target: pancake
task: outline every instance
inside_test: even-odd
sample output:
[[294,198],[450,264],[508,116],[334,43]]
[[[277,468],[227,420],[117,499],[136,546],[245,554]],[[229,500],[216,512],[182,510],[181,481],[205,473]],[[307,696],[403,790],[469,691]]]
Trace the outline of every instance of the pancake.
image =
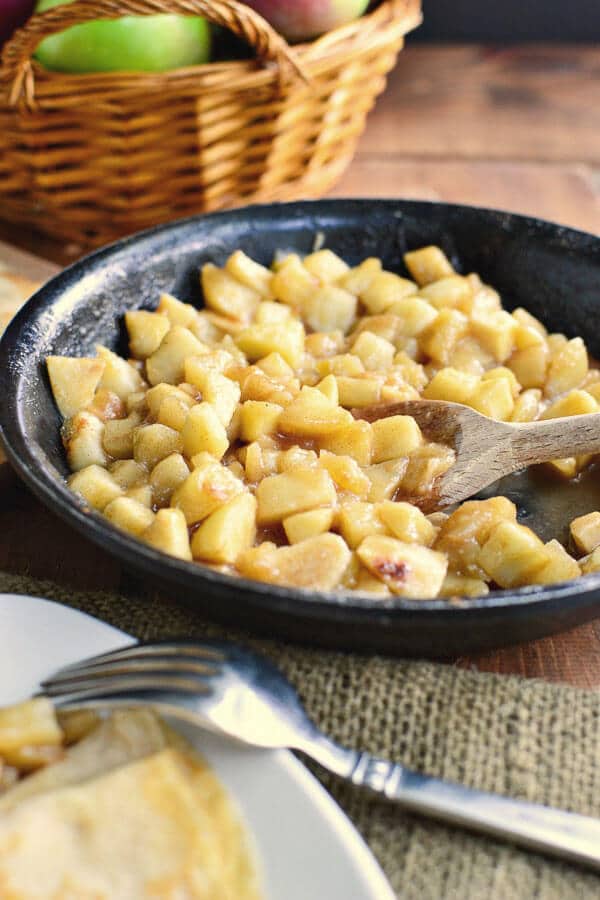
[[69,749],[64,760],[20,782],[3,796],[0,807],[0,897],[6,900],[180,900],[259,900],[259,882],[249,841],[239,817],[226,792],[205,761],[150,712],[134,711],[116,713],[79,744]]

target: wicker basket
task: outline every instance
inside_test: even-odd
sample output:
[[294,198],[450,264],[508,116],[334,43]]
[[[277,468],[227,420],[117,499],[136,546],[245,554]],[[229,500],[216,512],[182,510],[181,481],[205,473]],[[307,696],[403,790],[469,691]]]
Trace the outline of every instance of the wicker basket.
[[[317,197],[330,189],[349,163],[368,113],[402,47],[404,35],[420,22],[420,0],[386,0],[368,15],[313,42],[292,48],[251,8],[231,0],[80,0],[33,17],[5,46],[0,73],[0,217],[88,247],[173,218],[251,202]],[[69,75],[47,71],[30,58],[38,43],[46,35],[95,18],[116,18],[125,14],[146,15],[167,12],[202,15],[233,32],[254,48],[256,59],[208,64],[160,73],[112,73]]]

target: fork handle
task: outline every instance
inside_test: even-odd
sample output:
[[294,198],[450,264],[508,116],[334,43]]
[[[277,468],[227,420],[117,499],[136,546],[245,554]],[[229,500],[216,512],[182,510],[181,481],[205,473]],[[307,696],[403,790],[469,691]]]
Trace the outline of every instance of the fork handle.
[[583,864],[600,871],[600,820],[576,814],[476,790],[407,770],[398,765],[361,752],[357,757],[350,779],[355,785],[363,786],[411,811],[505,839],[529,848]]

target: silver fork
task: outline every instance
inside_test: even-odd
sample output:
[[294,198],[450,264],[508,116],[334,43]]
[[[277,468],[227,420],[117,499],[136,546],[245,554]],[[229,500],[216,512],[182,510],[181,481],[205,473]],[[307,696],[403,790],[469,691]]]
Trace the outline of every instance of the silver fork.
[[307,715],[294,688],[277,668],[264,658],[248,650],[226,642],[171,641],[136,645],[94,657],[64,668],[42,683],[43,692],[63,706],[114,706],[151,705],[163,714],[183,719],[257,747],[300,750],[329,771],[402,806],[406,810],[465,827],[600,870],[600,820],[471,789],[405,769],[403,766],[337,745],[316,728]]

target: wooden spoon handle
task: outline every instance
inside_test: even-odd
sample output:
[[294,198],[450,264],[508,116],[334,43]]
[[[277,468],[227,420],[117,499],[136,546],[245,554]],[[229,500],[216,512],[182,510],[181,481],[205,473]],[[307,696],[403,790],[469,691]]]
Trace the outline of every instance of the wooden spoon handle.
[[591,414],[513,425],[512,450],[515,462],[515,468],[556,459],[591,453],[600,453],[600,413]]

